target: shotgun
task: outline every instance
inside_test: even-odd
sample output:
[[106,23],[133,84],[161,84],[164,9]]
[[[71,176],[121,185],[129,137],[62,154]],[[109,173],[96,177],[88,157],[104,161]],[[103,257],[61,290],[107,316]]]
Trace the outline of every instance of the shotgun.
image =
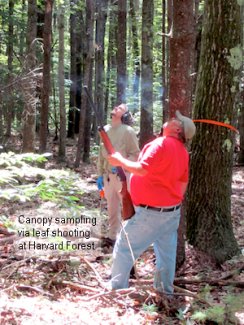
[[[135,212],[131,197],[129,192],[128,192],[126,176],[124,171],[122,167],[118,166],[117,168],[116,166],[117,172],[117,174],[122,184],[122,188],[120,192],[120,193],[122,197],[122,219],[125,220],[130,219],[135,213]],[[102,140],[106,150],[108,154],[113,154],[115,151],[109,138],[105,130],[104,129],[103,124],[100,118],[96,107],[94,103],[88,90],[87,86],[83,86],[84,90],[86,94],[89,104],[92,108],[96,117],[98,125],[98,130],[100,137]]]

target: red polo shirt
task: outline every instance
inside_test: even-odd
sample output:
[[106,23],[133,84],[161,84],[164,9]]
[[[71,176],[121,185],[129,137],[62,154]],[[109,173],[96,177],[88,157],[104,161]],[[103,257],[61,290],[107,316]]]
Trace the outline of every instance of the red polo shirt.
[[133,202],[136,206],[141,204],[159,207],[179,205],[183,198],[181,187],[181,183],[188,183],[188,173],[189,155],[183,143],[174,137],[166,136],[168,137],[160,137],[145,145],[139,156],[138,160],[148,172],[145,176],[138,176],[133,174],[131,177],[130,189]]

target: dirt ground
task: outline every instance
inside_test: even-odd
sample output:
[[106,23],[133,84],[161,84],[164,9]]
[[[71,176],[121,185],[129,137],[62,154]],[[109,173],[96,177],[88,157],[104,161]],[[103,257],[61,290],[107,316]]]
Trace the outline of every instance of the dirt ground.
[[[205,256],[187,244],[186,251],[186,260],[183,266],[177,271],[175,283],[176,287],[175,295],[171,301],[155,292],[152,287],[152,282],[154,266],[154,256],[151,248],[146,251],[136,264],[139,279],[131,280],[131,287],[125,290],[111,291],[105,287],[109,279],[112,260],[110,251],[105,252],[97,250],[95,254],[65,251],[60,253],[28,254],[21,254],[15,249],[16,237],[11,240],[0,242],[0,325],[11,324],[50,324],[69,325],[92,324],[136,324],[223,324],[217,322],[209,321],[202,322],[191,319],[194,309],[205,309],[216,304],[222,304],[222,299],[229,294],[243,298],[244,276],[243,272],[244,266],[244,167],[235,167],[233,172],[232,193],[232,217],[235,236],[243,253],[224,263],[221,267],[217,267]],[[102,227],[106,227],[106,213],[105,202],[100,202],[95,182],[95,171],[94,164],[82,166],[75,171],[80,174],[82,186],[85,190],[83,201],[85,210],[94,209],[102,221]],[[13,221],[19,215],[44,217],[50,215],[58,215],[57,205],[46,202],[37,207],[30,203],[24,206],[15,206],[6,204],[1,207],[1,213],[9,216]],[[243,307],[234,313],[235,319],[226,316],[227,324],[244,324],[244,301],[241,301]],[[1,234],[0,241],[7,238],[7,234]],[[51,161],[49,168],[58,167]]]

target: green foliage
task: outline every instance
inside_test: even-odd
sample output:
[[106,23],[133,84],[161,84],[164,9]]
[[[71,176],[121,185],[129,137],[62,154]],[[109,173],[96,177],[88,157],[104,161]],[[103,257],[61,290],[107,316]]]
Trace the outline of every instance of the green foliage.
[[77,196],[81,196],[83,193],[77,185],[75,185],[76,175],[67,172],[67,175],[60,175],[57,172],[56,175],[49,175],[46,179],[39,182],[35,188],[32,188],[25,192],[30,197],[34,196],[34,197],[38,196],[41,200],[46,201],[52,201],[57,203],[63,207],[69,207],[74,206],[72,207],[80,208],[80,206],[76,203],[81,199]]
[[46,159],[45,154],[41,155],[32,153],[27,153],[29,154],[23,154],[20,156],[23,161],[34,163],[36,162],[37,163],[42,163],[47,162],[47,157]]
[[14,223],[10,220],[8,216],[2,215],[0,215],[0,224],[4,226],[7,230],[9,232],[15,231],[15,227],[16,228]]
[[16,155],[16,154],[12,152],[7,152],[9,153],[2,153],[0,156],[0,168],[4,168],[8,167],[13,166],[21,167],[25,165],[25,162],[31,163],[33,165],[38,165],[47,161],[46,154],[41,155],[39,154],[29,153]]
[[235,295],[235,293],[227,295],[224,299],[225,305],[226,303],[226,308],[228,312],[229,313],[233,315],[236,312],[243,310],[244,302],[244,293],[242,293],[239,295]]
[[158,311],[158,307],[154,304],[148,304],[150,305],[145,304],[144,303],[142,307],[144,311],[149,313],[153,313]]
[[99,145],[96,145],[96,144],[92,146],[90,152],[91,159],[92,157],[96,157],[97,158],[99,150]]
[[242,293],[237,295],[229,294],[227,295],[220,304],[216,304],[212,302],[211,301],[212,306],[208,308],[200,310],[196,310],[191,317],[191,320],[194,320],[204,322],[208,320],[209,321],[213,321],[217,323],[218,324],[224,324],[235,323],[235,312],[241,311],[243,307],[244,303],[244,293]]
[[224,307],[222,306],[214,306],[209,308],[204,311],[198,311],[193,314],[191,318],[193,320],[203,321],[210,320],[214,321],[220,324],[223,323],[224,315]]
[[47,161],[46,155],[28,154],[16,155],[18,154],[10,153],[4,153],[0,155],[0,166],[3,170],[0,169],[0,184],[5,187],[0,190],[0,200],[3,201],[7,200],[10,201],[23,203],[32,199],[37,199],[45,201],[52,201],[64,207],[72,207],[75,209],[81,208],[77,203],[80,199],[83,193],[79,185],[79,178],[76,174],[69,171],[59,170],[47,170],[30,165],[39,164]]
[[[7,63],[8,58],[5,54],[1,53],[0,56],[0,60],[1,69],[2,71],[3,67],[2,65],[6,65]],[[4,70],[7,72],[7,69]]]
[[15,178],[10,176],[7,174],[6,173],[6,172],[0,170],[0,184],[1,186],[5,184],[11,184],[18,183],[18,182]]
[[83,192],[73,184],[74,179],[71,175],[67,175],[65,178],[64,175],[58,176],[56,177],[52,177],[46,179],[39,182],[35,188],[29,191],[28,195],[33,196],[37,195],[44,201],[51,201],[56,202],[63,206],[63,207],[68,206],[72,206],[81,199],[73,194],[75,193],[82,196]]

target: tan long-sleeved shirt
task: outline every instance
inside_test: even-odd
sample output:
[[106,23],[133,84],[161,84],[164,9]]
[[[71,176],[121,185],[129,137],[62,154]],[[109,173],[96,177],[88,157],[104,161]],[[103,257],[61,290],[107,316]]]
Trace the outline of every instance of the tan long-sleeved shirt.
[[[121,124],[113,128],[111,125],[106,125],[104,128],[107,133],[112,144],[115,150],[116,151],[122,154],[122,156],[132,161],[136,161],[138,157],[140,151],[137,137],[135,132],[133,128],[125,124]],[[98,175],[102,175],[105,173],[110,173],[112,166],[108,162],[106,158],[107,154],[106,150],[103,144],[101,144],[99,151],[98,161],[97,166],[97,171]]]

